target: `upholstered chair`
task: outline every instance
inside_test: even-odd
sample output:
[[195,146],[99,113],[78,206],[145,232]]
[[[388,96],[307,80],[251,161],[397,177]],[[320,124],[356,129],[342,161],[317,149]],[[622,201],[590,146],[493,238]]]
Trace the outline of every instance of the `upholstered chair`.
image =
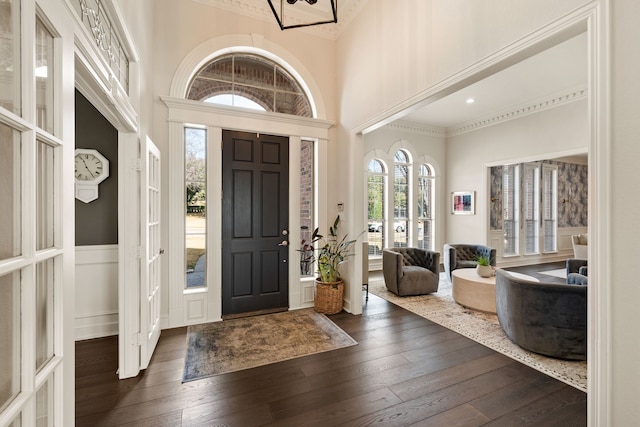
[[568,258],[566,262],[567,284],[580,285],[588,285],[588,278],[587,259],[582,259]]
[[573,235],[571,236],[574,253],[574,258],[579,259],[588,259],[588,234],[579,234],[577,235]]
[[581,286],[528,281],[517,277],[499,268],[496,272],[496,312],[501,326],[511,341],[524,349],[551,357],[573,360],[587,360],[587,286]]
[[447,276],[451,281],[451,274],[455,269],[462,268],[475,268],[477,264],[477,258],[481,256],[489,257],[490,261],[490,265],[496,267],[496,249],[484,245],[474,244],[444,244],[443,258],[444,268]]
[[437,292],[439,284],[439,276],[440,254],[437,252],[413,248],[392,248],[383,250],[383,274],[386,286],[388,290],[399,296],[422,295]]

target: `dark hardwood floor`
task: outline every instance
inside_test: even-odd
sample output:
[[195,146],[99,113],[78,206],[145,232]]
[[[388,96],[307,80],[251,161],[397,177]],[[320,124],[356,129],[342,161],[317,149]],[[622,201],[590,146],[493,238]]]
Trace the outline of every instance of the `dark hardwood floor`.
[[117,337],[77,342],[76,348],[76,426],[261,426],[332,426],[336,425],[433,426],[586,426],[586,394],[434,323],[370,294],[361,317],[343,313],[329,317],[360,343],[356,346],[182,384],[181,380],[186,344],[186,328],[164,330],[149,368],[136,379],[117,380]]

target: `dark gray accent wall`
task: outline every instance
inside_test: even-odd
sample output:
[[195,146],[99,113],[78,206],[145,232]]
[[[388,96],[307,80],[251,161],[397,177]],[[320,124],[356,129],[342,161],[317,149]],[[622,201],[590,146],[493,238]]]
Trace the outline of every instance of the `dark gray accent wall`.
[[76,199],[75,204],[75,221],[76,246],[118,244],[118,132],[84,96],[76,90],[75,103],[76,120],[75,129],[75,148],[96,149],[109,160],[109,177],[99,185],[99,198],[87,204]]

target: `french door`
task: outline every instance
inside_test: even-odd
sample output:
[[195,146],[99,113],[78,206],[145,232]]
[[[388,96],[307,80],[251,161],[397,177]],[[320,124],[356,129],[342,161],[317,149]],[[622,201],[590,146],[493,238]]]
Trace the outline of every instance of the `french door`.
[[160,151],[147,136],[142,151],[144,157],[141,163],[142,186],[141,191],[141,222],[143,235],[141,239],[145,254],[141,260],[140,313],[140,369],[146,369],[160,336],[161,282],[161,256],[163,251],[160,247],[161,232],[160,209],[161,196]]
[[5,0],[0,3],[0,47],[0,197],[0,426],[42,426],[67,425],[73,420],[73,366],[68,365],[73,359],[73,336],[65,325],[73,325],[73,148],[73,140],[62,140],[63,130],[73,126],[73,109],[64,111],[64,100],[73,98],[73,36],[72,29],[61,15],[58,2],[25,0]]

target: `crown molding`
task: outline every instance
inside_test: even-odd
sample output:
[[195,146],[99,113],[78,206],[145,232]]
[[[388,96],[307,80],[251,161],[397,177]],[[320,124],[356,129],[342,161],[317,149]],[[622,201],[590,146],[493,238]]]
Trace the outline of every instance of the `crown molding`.
[[587,88],[580,88],[571,91],[533,102],[527,103],[500,113],[494,114],[470,121],[461,123],[446,129],[446,137],[455,136],[515,119],[568,104],[579,100],[586,99],[587,95]]
[[447,137],[447,129],[445,128],[419,123],[401,120],[397,120],[384,126],[383,128],[398,131],[432,136],[437,137]]
[[[369,0],[336,0],[338,11],[338,22],[334,24],[326,24],[294,29],[297,31],[306,33],[332,40],[336,40],[355,18],[364,7]],[[249,17],[266,21],[273,22],[275,28],[277,28],[277,23],[270,8],[265,0],[192,0],[192,1]],[[296,22],[295,17],[292,17],[292,23]],[[292,29],[284,31],[294,31]]]

